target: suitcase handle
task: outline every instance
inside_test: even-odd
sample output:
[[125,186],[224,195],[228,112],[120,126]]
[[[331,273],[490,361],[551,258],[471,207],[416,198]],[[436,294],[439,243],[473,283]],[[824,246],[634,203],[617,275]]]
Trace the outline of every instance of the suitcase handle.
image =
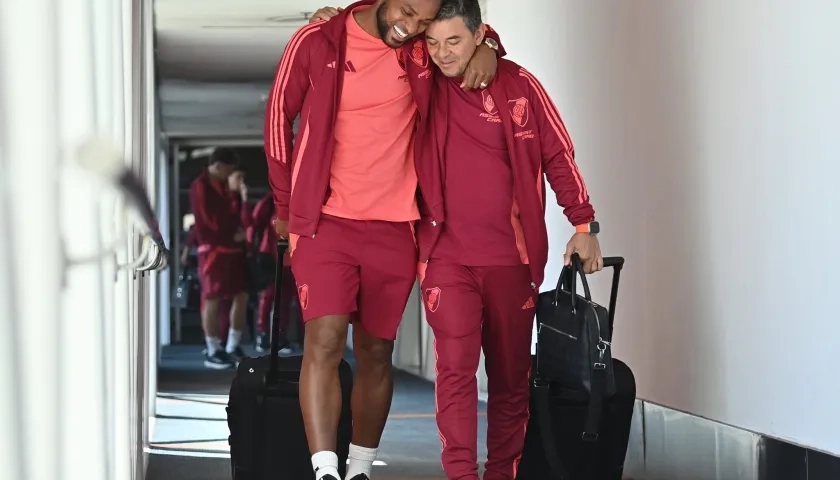
[[615,311],[617,302],[617,297],[619,286],[620,274],[625,262],[624,257],[615,256],[613,257],[603,257],[604,268],[613,268],[614,271],[612,281],[609,305],[609,324],[611,337],[614,330]]
[[273,309],[271,317],[270,350],[269,366],[265,380],[266,384],[275,383],[278,377],[279,367],[279,360],[280,340],[282,333],[280,318],[282,302],[284,265],[283,259],[289,247],[288,241],[284,239],[280,239],[277,243],[277,257],[275,279],[274,287],[275,291]]
[[614,268],[620,270],[624,265],[625,261],[624,257],[616,256],[610,257],[603,257],[604,268]]

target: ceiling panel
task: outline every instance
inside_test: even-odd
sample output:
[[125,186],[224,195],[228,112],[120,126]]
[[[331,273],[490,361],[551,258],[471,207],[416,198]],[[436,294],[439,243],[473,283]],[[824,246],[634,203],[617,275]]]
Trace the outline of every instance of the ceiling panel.
[[262,136],[264,104],[263,98],[270,88],[269,83],[213,83],[176,80],[162,80],[159,86],[159,94],[161,109],[162,128],[169,136]]
[[287,41],[296,30],[307,23],[309,14],[329,2],[319,0],[155,0],[155,21],[158,70],[161,77],[205,81],[265,81],[271,77]]
[[160,80],[159,91],[163,131],[170,136],[261,136],[264,110],[263,96],[267,93],[277,65],[287,42],[296,30],[307,23],[310,14],[324,5],[348,5],[350,1],[306,0],[154,0],[156,43],[156,72]]

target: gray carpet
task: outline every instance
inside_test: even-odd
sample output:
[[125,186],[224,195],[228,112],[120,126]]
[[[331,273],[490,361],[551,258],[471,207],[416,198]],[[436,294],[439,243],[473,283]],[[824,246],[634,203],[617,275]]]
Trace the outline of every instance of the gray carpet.
[[[227,444],[228,432],[224,408],[233,371],[208,371],[201,366],[201,346],[171,346],[165,348],[159,372],[159,391],[147,480],[230,480],[229,452]],[[431,383],[403,372],[397,372],[395,394],[390,417],[381,444],[378,465],[373,468],[376,480],[417,479],[444,479],[440,464],[440,442],[434,418],[434,391]],[[479,459],[486,458],[484,417],[482,412],[479,423]]]

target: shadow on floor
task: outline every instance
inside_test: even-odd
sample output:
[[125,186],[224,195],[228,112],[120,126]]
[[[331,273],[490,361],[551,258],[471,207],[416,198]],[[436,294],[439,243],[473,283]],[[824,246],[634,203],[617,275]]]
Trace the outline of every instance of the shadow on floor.
[[[158,376],[158,396],[156,406],[155,426],[152,437],[147,480],[230,480],[229,449],[227,443],[228,429],[225,416],[228,390],[235,371],[215,371],[204,369],[201,360],[201,346],[179,346],[165,347]],[[445,478],[440,465],[440,441],[434,417],[434,388],[432,383],[406,373],[397,371],[395,376],[396,384],[391,413],[383,435],[378,461],[373,473],[377,480],[417,479],[436,480]],[[485,439],[484,405],[480,403],[479,436],[479,460],[486,458]]]

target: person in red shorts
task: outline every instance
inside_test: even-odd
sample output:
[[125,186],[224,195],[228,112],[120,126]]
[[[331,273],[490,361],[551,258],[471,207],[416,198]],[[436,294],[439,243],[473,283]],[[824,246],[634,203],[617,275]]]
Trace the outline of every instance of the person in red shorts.
[[[274,227],[275,210],[273,194],[268,192],[255,206],[253,212],[253,222],[249,230],[250,242],[257,245],[258,252],[271,255],[277,262],[277,237]],[[269,326],[275,299],[275,286],[273,282],[259,293],[256,350],[260,352],[268,352],[270,348]],[[292,301],[296,293],[293,280],[284,274],[283,294],[281,300],[285,303],[279,307],[282,318],[276,319],[282,323],[281,329],[284,332],[288,332],[288,326],[291,315]],[[280,353],[285,354],[292,352],[291,348],[282,345],[288,344],[288,339],[282,338]],[[289,267],[291,263],[288,251],[283,259],[283,267]],[[259,238],[252,238],[258,234]]]
[[[258,252],[271,255],[277,262],[277,250],[276,245],[277,237],[272,224],[275,214],[273,199],[273,194],[269,193],[257,202],[253,210],[253,222],[248,232],[250,244],[255,245]],[[269,322],[274,300],[274,291],[275,287],[273,282],[264,288],[259,294],[256,349],[259,353],[269,351]]]
[[[294,34],[284,52],[267,104],[264,141],[277,214],[276,233],[290,241],[292,266],[305,323],[304,359],[300,380],[300,401],[316,480],[339,480],[335,438],[342,404],[337,367],[345,351],[349,323],[353,318],[353,349],[357,365],[352,401],[353,434],[346,480],[368,480],[390,407],[393,388],[391,365],[393,344],[408,298],[416,279],[417,252],[412,224],[421,217],[417,203],[418,174],[414,160],[416,150],[425,144],[433,73],[423,39],[415,39],[435,17],[441,0],[379,0],[357,2],[327,21],[311,23]],[[464,88],[477,88],[493,79],[497,55],[492,44],[477,50],[468,70]],[[300,113],[299,126],[292,149],[293,123]]]
[[[226,342],[226,336],[223,337],[225,330],[229,328],[230,322],[229,312],[233,301],[229,298],[221,298],[219,301],[218,318],[220,342]],[[181,257],[181,265],[184,267],[188,266],[189,252],[192,248],[198,249],[199,245],[195,227],[191,227],[186,237],[185,244],[182,250]],[[200,298],[199,312],[203,312],[205,307],[205,300],[203,294]]]
[[[246,270],[244,251],[245,227],[250,224],[251,214],[247,201],[247,189],[244,184],[244,174],[237,168],[238,158],[233,150],[222,148],[215,150],[211,155],[207,169],[191,184],[190,199],[195,219],[195,228],[198,244],[199,275],[203,305],[202,310],[202,325],[206,338],[205,367],[221,369],[232,367],[243,355],[240,343],[244,327],[248,296],[245,284]],[[219,336],[219,316],[220,302],[225,298],[232,299],[230,311],[230,326],[226,348],[223,348]]]
[[484,480],[514,480],[522,451],[528,419],[532,329],[539,286],[543,280],[549,250],[545,218],[545,176],[570,222],[577,228],[565,251],[566,264],[577,251],[589,272],[602,269],[603,261],[596,235],[598,228],[584,181],[575,162],[573,145],[556,109],[536,77],[516,64],[501,58],[496,76],[485,91],[465,91],[459,87],[467,63],[486,32],[477,0],[444,0],[437,16],[425,33],[430,56],[443,74],[435,78],[435,99],[431,113],[434,135],[424,157],[417,160],[431,167],[426,183],[436,185],[425,201],[432,206],[418,226],[421,284],[427,319],[435,334],[437,423],[443,445],[442,462],[448,479],[477,480],[477,369],[483,348],[488,381],[487,430],[488,455]]

